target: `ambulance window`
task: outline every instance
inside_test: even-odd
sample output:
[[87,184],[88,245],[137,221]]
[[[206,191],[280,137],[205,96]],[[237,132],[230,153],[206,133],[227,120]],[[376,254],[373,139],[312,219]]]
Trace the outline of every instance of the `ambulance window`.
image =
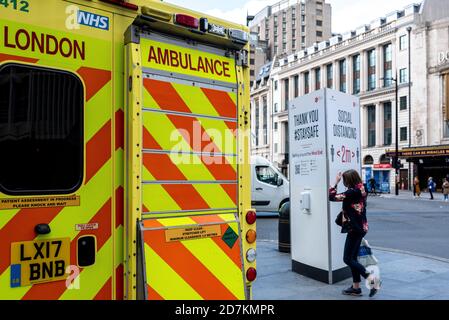
[[0,191],[9,195],[56,194],[72,193],[81,186],[83,175],[83,88],[80,79],[73,74],[61,71],[31,66],[8,64],[0,68]]

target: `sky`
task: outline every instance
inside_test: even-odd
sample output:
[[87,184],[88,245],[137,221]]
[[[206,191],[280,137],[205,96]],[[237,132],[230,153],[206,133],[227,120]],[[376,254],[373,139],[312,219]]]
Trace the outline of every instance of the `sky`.
[[[332,32],[337,33],[342,33],[356,28],[364,24],[368,24],[373,20],[413,3],[420,3],[420,0],[325,0],[332,5]],[[279,2],[276,0],[165,0],[167,2],[190,8],[199,11],[231,21],[246,24],[246,14],[254,15],[264,7]]]

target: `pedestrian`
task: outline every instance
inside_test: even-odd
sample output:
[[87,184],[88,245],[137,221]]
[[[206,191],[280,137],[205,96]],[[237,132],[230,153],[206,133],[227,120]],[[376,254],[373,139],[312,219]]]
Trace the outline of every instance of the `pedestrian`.
[[432,177],[429,177],[428,180],[428,190],[430,194],[430,200],[433,200],[434,199],[433,194],[434,191],[435,193],[435,184],[436,186],[435,182],[434,182]]
[[370,185],[371,193],[374,193],[376,196],[376,182],[374,178],[371,178],[369,181]]
[[[361,277],[366,279],[370,278],[369,281],[374,283],[374,281],[363,265],[358,262],[358,256],[362,240],[368,231],[368,224],[366,216],[366,204],[367,194],[358,172],[354,170],[349,170],[343,173],[339,173],[336,178],[335,184],[329,189],[329,197],[330,201],[338,202],[342,202],[342,210],[337,218],[336,223],[342,227],[342,233],[347,233],[344,249],[343,259],[344,263],[350,267],[352,273],[353,283],[351,287],[342,291],[343,295],[362,296],[362,291],[360,287]],[[342,178],[343,183],[347,190],[342,193],[337,193],[337,187]]]
[[421,192],[420,187],[420,182],[418,177],[416,175],[413,182],[413,191],[414,197],[420,197]]
[[445,178],[442,186],[444,198],[444,202],[445,201],[447,202],[449,199],[449,182],[447,178]]

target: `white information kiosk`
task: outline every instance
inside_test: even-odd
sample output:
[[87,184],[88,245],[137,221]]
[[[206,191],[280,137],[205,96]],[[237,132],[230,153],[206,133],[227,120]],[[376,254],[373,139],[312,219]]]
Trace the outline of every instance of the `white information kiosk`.
[[[341,234],[341,228],[335,224],[336,217],[341,210],[342,203],[330,202],[328,198],[328,188],[333,184],[338,173],[351,169],[361,170],[360,117],[359,98],[329,89],[321,89],[305,96],[300,97],[290,102],[289,109],[289,130],[290,154],[289,158],[290,178],[290,203],[292,268],[295,272],[326,283],[332,284],[350,277],[350,271],[343,261],[343,252],[346,234]],[[343,192],[345,188],[342,181],[338,187],[338,192]]]

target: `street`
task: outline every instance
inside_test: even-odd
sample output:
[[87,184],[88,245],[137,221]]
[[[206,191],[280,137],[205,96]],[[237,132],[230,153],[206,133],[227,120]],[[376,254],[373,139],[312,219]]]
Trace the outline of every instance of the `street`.
[[[427,200],[428,194],[423,194],[421,199],[397,199],[372,196],[368,197],[367,213],[370,229],[367,238],[372,246],[399,250],[449,259],[449,218],[449,203],[445,203],[439,200],[442,194],[436,194],[436,200],[432,201]],[[278,240],[278,217],[259,217],[257,224],[258,240]]]

